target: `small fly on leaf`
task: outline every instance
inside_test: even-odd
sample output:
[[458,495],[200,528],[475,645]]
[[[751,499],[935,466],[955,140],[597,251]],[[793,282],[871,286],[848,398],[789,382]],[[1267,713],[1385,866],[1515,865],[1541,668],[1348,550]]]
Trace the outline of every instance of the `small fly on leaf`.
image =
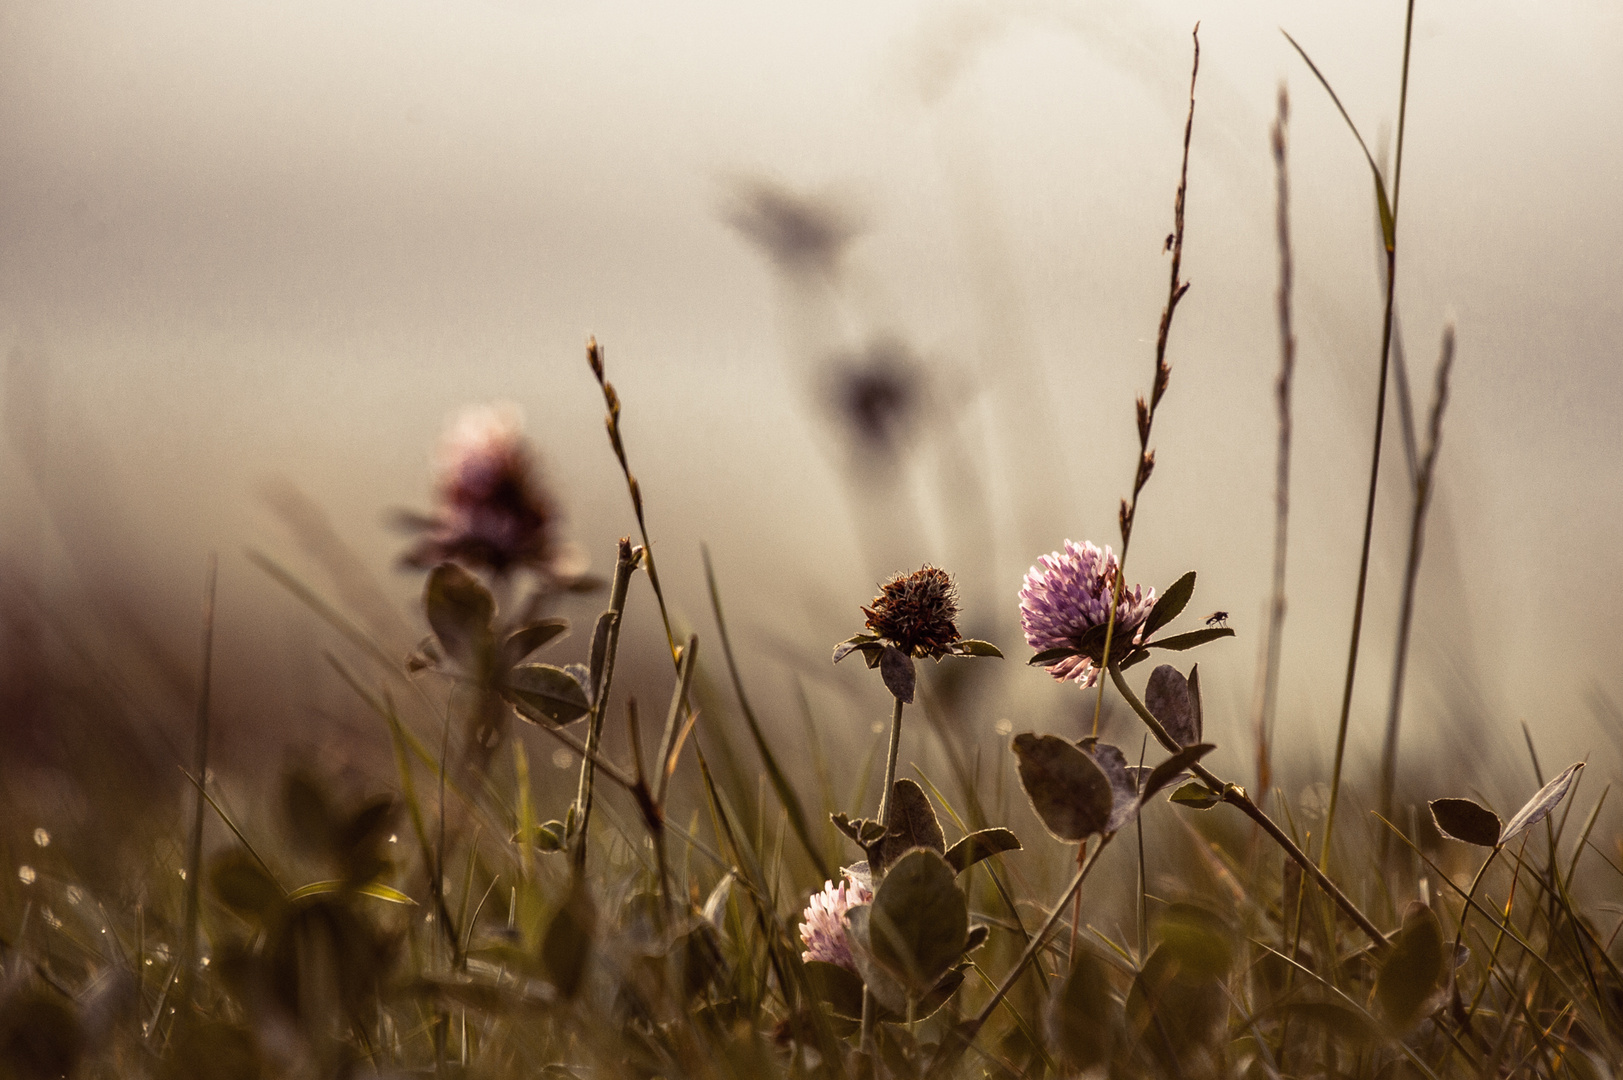
[[1225,626],[1230,613],[1220,610],[1214,612],[1206,618],[1205,623],[1207,627],[1214,627]]

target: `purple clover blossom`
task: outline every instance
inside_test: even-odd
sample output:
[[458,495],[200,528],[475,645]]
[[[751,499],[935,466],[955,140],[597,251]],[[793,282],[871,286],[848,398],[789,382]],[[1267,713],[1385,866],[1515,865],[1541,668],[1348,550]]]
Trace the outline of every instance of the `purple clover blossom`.
[[806,948],[802,955],[803,961],[820,961],[834,964],[855,972],[855,963],[851,953],[844,916],[849,909],[872,901],[872,891],[855,878],[847,877],[839,885],[827,880],[822,891],[811,896],[798,929]]
[[417,546],[404,557],[407,564],[425,568],[443,561],[454,561],[502,575],[525,565],[552,577],[568,578],[572,549],[557,538],[561,513],[542,482],[536,452],[523,432],[521,415],[514,405],[497,405],[465,409],[449,427],[437,452],[437,507],[432,516],[416,521],[422,535]]
[[[1120,564],[1108,544],[1102,549],[1089,542],[1078,544],[1067,539],[1064,550],[1042,556],[1026,575],[1020,595],[1022,629],[1030,646],[1039,652],[1060,647],[1079,647],[1084,633],[1106,622]],[[1155,590],[1134,586],[1124,590],[1116,611],[1115,640],[1137,642],[1137,631],[1152,610],[1156,597]],[[1047,668],[1057,680],[1078,682],[1084,689],[1095,685],[1098,675],[1097,659],[1084,655],[1067,656]]]

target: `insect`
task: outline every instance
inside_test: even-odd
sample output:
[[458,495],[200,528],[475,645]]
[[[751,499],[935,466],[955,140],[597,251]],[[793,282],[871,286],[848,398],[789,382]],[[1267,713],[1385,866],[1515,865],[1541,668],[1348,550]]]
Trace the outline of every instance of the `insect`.
[[1230,613],[1220,610],[1212,613],[1205,621],[1206,626],[1210,627],[1219,626],[1225,626]]

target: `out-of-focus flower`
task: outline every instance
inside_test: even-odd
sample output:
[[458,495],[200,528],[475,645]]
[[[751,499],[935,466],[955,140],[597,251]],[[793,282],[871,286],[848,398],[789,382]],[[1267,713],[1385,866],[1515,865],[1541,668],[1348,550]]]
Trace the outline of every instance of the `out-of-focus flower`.
[[850,908],[871,902],[873,892],[853,876],[846,876],[838,885],[827,880],[822,891],[811,896],[798,929],[806,948],[802,955],[803,961],[818,961],[836,964],[854,972],[855,968],[843,916]]
[[466,409],[451,423],[437,453],[437,505],[432,515],[409,522],[422,533],[418,543],[403,558],[408,565],[427,568],[448,560],[502,574],[525,566],[558,576],[567,547],[557,538],[561,513],[540,478],[537,455],[522,430],[522,417],[515,405],[494,405]]
[[926,409],[926,384],[923,366],[904,343],[890,338],[880,338],[861,350],[834,358],[830,363],[825,395],[830,412],[866,461],[874,454],[895,455],[906,448],[916,433]]
[[891,643],[906,655],[940,660],[961,637],[954,622],[959,612],[956,589],[949,575],[942,569],[928,565],[910,573],[898,573],[882,584],[880,593],[863,611],[867,617],[866,624],[879,638]]
[[[1103,642],[1088,632],[1106,624],[1120,563],[1108,545],[1101,549],[1090,542],[1076,543],[1067,539],[1064,549],[1042,557],[1026,576],[1020,593],[1021,625],[1029,644],[1040,653],[1055,648],[1074,648],[1082,652],[1062,658],[1047,668],[1056,679],[1074,681],[1086,688],[1095,685]],[[1155,604],[1156,592],[1136,585],[1123,591],[1117,608],[1113,642],[1137,642],[1139,629]],[[1112,644],[1112,656],[1123,656]]]
[[838,198],[827,195],[818,196],[797,192],[767,180],[746,180],[735,185],[730,205],[723,210],[726,220],[746,238],[759,246],[781,271],[791,275],[817,274],[831,276],[837,274],[841,258],[850,241],[864,230],[860,215]]

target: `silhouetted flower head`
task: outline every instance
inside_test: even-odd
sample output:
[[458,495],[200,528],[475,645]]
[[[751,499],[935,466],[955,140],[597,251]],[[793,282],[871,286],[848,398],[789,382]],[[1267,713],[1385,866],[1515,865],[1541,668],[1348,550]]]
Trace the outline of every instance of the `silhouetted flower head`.
[[811,896],[798,929],[806,948],[802,955],[803,961],[819,961],[838,965],[854,972],[855,968],[843,916],[851,908],[872,901],[872,891],[853,877],[846,876],[838,885],[827,880],[822,891]]
[[836,275],[843,254],[852,239],[863,230],[859,216],[835,197],[804,194],[763,179],[737,183],[724,216],[742,235],[759,246],[782,272],[793,275],[811,274]]
[[903,653],[912,657],[939,659],[948,653],[961,638],[954,622],[959,612],[955,585],[944,570],[928,565],[910,573],[898,573],[882,585],[880,594],[863,611],[867,617],[866,624],[878,637],[895,645]]
[[831,364],[827,393],[829,407],[839,423],[862,451],[893,454],[905,447],[917,427],[925,407],[925,381],[921,365],[904,343],[882,338],[860,351],[835,358]]
[[562,551],[556,535],[560,516],[556,504],[541,482],[535,450],[523,433],[520,413],[513,405],[467,408],[452,423],[438,448],[437,505],[431,516],[414,522],[423,535],[403,561],[421,568],[452,561],[502,574],[524,566],[551,573]]
[[[1064,647],[1085,649],[1095,655],[1074,655],[1063,658],[1047,668],[1056,679],[1074,681],[1086,688],[1095,685],[1102,642],[1092,646],[1083,639],[1087,632],[1106,623],[1120,565],[1108,544],[1102,549],[1087,541],[1080,544],[1067,540],[1064,549],[1042,557],[1026,576],[1020,593],[1021,625],[1029,644],[1039,652]],[[1113,641],[1136,642],[1139,629],[1155,604],[1155,590],[1135,586],[1124,589],[1117,608]],[[1112,645],[1112,656],[1123,656]]]

